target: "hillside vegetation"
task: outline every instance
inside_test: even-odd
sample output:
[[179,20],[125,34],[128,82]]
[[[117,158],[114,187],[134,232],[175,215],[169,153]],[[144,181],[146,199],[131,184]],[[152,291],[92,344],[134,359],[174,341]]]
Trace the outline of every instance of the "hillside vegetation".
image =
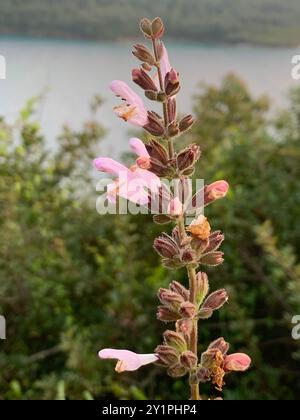
[[133,37],[136,33],[136,22],[143,16],[153,17],[159,15],[164,18],[168,26],[168,32],[172,37],[183,38],[205,42],[221,42],[230,43],[247,42],[256,44],[279,45],[298,45],[300,41],[300,0],[154,0],[150,2],[146,0],[25,0],[1,0],[0,27],[0,34],[4,35],[17,34],[21,35],[86,39],[106,39],[113,40],[122,37]]

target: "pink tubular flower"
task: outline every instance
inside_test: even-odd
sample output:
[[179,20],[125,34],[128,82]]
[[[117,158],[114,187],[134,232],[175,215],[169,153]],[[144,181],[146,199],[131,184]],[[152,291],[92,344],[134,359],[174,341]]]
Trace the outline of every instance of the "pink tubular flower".
[[178,217],[182,215],[184,209],[183,205],[177,196],[175,198],[171,200],[168,206],[168,213],[169,215],[174,217]]
[[[160,67],[162,75],[162,79],[165,80],[166,75],[172,70],[172,68],[170,64],[168,53],[166,48],[164,44],[162,43],[163,52],[161,61],[160,62]],[[160,90],[160,86],[158,74],[156,74],[154,78],[155,83],[158,89]]]
[[205,205],[209,204],[212,202],[225,197],[226,196],[229,189],[229,185],[226,181],[222,180],[213,183],[205,187],[204,196],[204,201]]
[[139,168],[144,169],[149,169],[151,165],[150,162],[150,156],[144,144],[140,139],[136,138],[132,138],[129,143],[130,145],[131,150],[138,156],[138,158],[136,162]]
[[147,111],[141,98],[124,82],[119,80],[116,80],[111,83],[110,88],[117,96],[122,98],[125,102],[125,103],[115,107],[114,109],[117,115],[121,118],[135,126],[141,127],[145,126],[148,122],[148,118]]
[[117,359],[118,361],[115,370],[119,373],[126,371],[134,371],[145,365],[156,362],[159,358],[154,354],[138,354],[128,350],[104,349],[99,352],[99,357],[102,359]]
[[[94,167],[99,171],[111,174],[117,178],[112,183],[107,186],[107,198],[111,203],[115,203],[118,196],[139,205],[147,205],[149,202],[149,192],[157,193],[161,184],[160,180],[156,175],[149,171],[141,168],[137,165],[133,165],[130,169],[120,163],[110,158],[105,157],[101,157],[94,160]],[[130,140],[130,146],[140,158],[147,159],[149,155],[144,145],[141,140],[135,138]]]
[[163,45],[163,55],[160,63],[160,67],[162,72],[163,80],[164,80],[166,75],[172,70],[172,68],[170,64],[168,53],[166,48],[164,44]]
[[245,371],[250,367],[251,363],[251,358],[247,355],[243,353],[234,353],[236,354],[232,354],[225,357],[224,368],[225,372],[235,371],[239,371],[241,372]]

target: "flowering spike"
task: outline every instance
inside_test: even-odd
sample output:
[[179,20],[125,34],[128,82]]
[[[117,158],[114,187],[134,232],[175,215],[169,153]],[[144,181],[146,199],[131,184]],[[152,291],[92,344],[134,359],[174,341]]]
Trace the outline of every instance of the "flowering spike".
[[[164,342],[156,348],[154,353],[141,355],[125,350],[104,349],[99,354],[100,358],[118,359],[116,370],[119,372],[135,370],[146,364],[156,362],[167,369],[167,374],[175,379],[189,374],[190,400],[200,400],[199,385],[210,381],[220,392],[223,388],[225,375],[231,372],[248,370],[251,362],[250,357],[242,353],[228,355],[229,345],[222,337],[212,342],[198,360],[198,321],[208,319],[229,300],[225,289],[217,290],[208,295],[210,287],[207,275],[196,271],[200,265],[219,266],[224,260],[224,255],[219,249],[225,238],[221,231],[212,231],[210,223],[202,212],[206,206],[227,195],[230,186],[226,181],[220,180],[205,186],[193,195],[193,189],[189,182],[202,152],[198,144],[189,144],[181,151],[174,142],[180,135],[190,129],[194,123],[193,115],[186,115],[179,119],[177,113],[177,95],[180,90],[179,74],[170,63],[168,52],[162,40],[165,29],[162,21],[159,17],[151,20],[145,18],[140,21],[140,28],[146,39],[150,40],[152,50],[142,44],[135,44],[132,53],[141,63],[141,67],[132,70],[132,81],[144,90],[145,97],[161,106],[161,113],[147,110],[142,99],[124,81],[116,80],[111,83],[111,90],[124,101],[114,109],[118,116],[134,126],[141,127],[157,139],[147,137],[146,145],[139,138],[131,138],[130,143],[131,150],[137,155],[135,164],[129,168],[111,158],[101,157],[93,161],[96,169],[114,176],[114,180],[107,188],[107,199],[114,204],[121,197],[152,210],[154,222],[160,224],[175,223],[172,233],[162,233],[154,241],[154,248],[162,259],[162,264],[165,268],[174,269],[186,268],[186,284],[172,281],[168,288],[159,288],[158,295],[160,303],[157,310],[157,318],[163,322],[174,323],[174,331],[170,328],[163,334]],[[138,192],[124,187],[124,174],[129,181],[133,181],[139,188]],[[179,178],[179,183],[169,188],[161,178],[167,178],[172,181]],[[196,217],[190,224],[186,223],[187,216]],[[189,284],[188,288],[183,285]]]

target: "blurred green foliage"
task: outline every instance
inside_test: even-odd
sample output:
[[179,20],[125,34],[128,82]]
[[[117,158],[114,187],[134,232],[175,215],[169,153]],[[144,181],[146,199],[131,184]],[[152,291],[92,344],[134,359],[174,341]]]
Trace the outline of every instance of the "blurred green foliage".
[[[114,363],[98,361],[97,352],[102,347],[128,348],[140,352],[151,352],[160,341],[163,327],[155,318],[157,289],[174,279],[186,282],[184,269],[175,274],[164,270],[152,249],[152,241],[161,228],[154,225],[150,216],[99,216],[95,209],[96,194],[90,169],[92,158],[101,152],[101,139],[106,133],[98,122],[97,107],[102,104],[99,99],[93,103],[91,119],[78,133],[65,126],[55,151],[50,152],[34,116],[35,101],[30,101],[14,125],[10,125],[0,119],[0,312],[7,318],[7,340],[0,342],[0,399],[188,399],[186,378],[175,381],[165,376],[165,371],[158,367],[146,367],[135,373],[118,375],[113,371]],[[290,94],[290,107],[270,118],[268,99],[253,98],[243,83],[233,75],[228,75],[219,87],[202,85],[195,99],[195,111],[198,121],[185,140],[200,143],[203,153],[197,176],[211,182],[222,177],[230,182],[231,190],[227,198],[208,208],[207,213],[214,228],[223,230],[227,237],[223,248],[227,257],[224,265],[209,272],[212,288],[227,287],[230,293],[230,304],[208,321],[200,325],[200,346],[203,351],[210,341],[222,335],[230,342],[232,352],[245,351],[253,357],[253,367],[248,373],[229,376],[225,393],[226,399],[298,399],[300,390],[300,344],[291,338],[292,316],[300,313],[300,227],[298,220],[300,201],[300,90]],[[216,395],[216,390],[204,386],[201,391],[207,396]]]
[[218,42],[231,43],[248,42],[257,44],[280,45],[298,45],[300,34],[299,20],[300,16],[300,5],[299,0],[151,0],[96,0],[1,0],[0,29],[1,34],[15,34],[35,36],[47,36],[86,39],[116,39],[136,36],[136,25],[139,19],[145,16],[152,18],[160,15],[168,25],[168,34],[174,38],[198,40],[202,42]]

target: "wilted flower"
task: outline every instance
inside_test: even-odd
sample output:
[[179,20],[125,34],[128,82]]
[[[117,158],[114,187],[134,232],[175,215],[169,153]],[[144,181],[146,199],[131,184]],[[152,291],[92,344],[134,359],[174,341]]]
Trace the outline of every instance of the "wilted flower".
[[211,228],[209,223],[206,217],[202,215],[199,215],[197,219],[196,219],[188,226],[186,230],[192,234],[192,235],[198,239],[204,240],[209,238],[211,232]]
[[214,341],[202,355],[201,360],[201,367],[207,370],[213,383],[216,385],[217,389],[221,391],[224,385],[224,376],[228,373],[234,371],[243,371],[247,370],[250,366],[251,362],[251,358],[245,354],[241,353],[231,354],[233,355],[227,355],[229,348],[229,344],[225,342],[224,338],[220,338]]
[[103,359],[117,359],[118,361],[115,370],[119,373],[126,371],[134,371],[145,365],[156,362],[159,358],[154,354],[138,354],[128,350],[104,349],[99,352],[99,357]]

